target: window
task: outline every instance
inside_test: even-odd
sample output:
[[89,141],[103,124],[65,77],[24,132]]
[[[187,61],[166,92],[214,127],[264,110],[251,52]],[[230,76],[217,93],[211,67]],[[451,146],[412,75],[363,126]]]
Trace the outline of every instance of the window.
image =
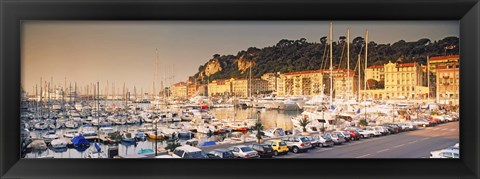
[[184,151],[182,150],[176,150],[175,149],[174,154],[180,157],[183,157]]
[[441,154],[440,152],[440,156],[448,158],[453,158],[453,156],[451,152],[442,152]]

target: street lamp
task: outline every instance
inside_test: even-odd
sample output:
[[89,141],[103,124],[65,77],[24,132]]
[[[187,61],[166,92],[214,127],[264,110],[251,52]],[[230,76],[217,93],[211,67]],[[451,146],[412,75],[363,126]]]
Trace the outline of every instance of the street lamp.
[[443,95],[445,95],[444,98],[444,105],[448,104],[447,103],[447,89],[449,85],[448,78],[449,80],[449,76],[444,75],[443,77],[444,81],[443,83],[444,87],[445,94]]

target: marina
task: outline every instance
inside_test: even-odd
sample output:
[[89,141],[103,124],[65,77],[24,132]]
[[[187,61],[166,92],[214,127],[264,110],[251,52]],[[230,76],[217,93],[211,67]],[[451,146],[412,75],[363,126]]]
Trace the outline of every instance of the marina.
[[[365,30],[351,32],[361,36],[350,38],[351,29],[334,30],[332,22],[321,26],[328,27],[328,35],[320,38],[320,42],[308,42],[305,37],[297,40],[280,39],[277,44],[261,48],[250,47],[233,55],[215,53],[209,60],[193,64],[168,59],[170,45],[159,48],[138,49],[141,63],[137,63],[133,60],[98,62],[86,57],[79,65],[80,71],[71,67],[50,69],[58,73],[44,79],[46,72],[29,74],[29,85],[22,84],[20,117],[22,158],[215,158],[227,156],[238,158],[273,158],[282,153],[301,153],[317,147],[331,147],[354,141],[362,146],[369,141],[391,138],[407,138],[419,141],[415,137],[410,138],[409,134],[425,134],[428,128],[455,130],[458,126],[446,123],[460,121],[459,88],[459,70],[458,37],[448,35],[439,40],[421,39],[411,42],[401,40],[395,43],[378,44],[368,39],[382,32]],[[446,141],[436,140],[433,146],[415,146],[420,150],[428,150],[458,142],[458,136]],[[49,66],[41,68],[30,66],[31,71],[48,71]],[[135,52],[129,48],[128,53],[120,56],[113,52],[109,55],[121,58]],[[394,151],[389,144],[378,152]],[[58,59],[52,66],[67,63]],[[424,156],[426,151],[420,151],[414,157]],[[68,77],[65,68],[75,74]],[[360,155],[365,157],[376,155],[369,153]],[[441,135],[456,135],[453,131]],[[310,157],[322,157],[317,154]],[[412,157],[403,154],[403,158]]]

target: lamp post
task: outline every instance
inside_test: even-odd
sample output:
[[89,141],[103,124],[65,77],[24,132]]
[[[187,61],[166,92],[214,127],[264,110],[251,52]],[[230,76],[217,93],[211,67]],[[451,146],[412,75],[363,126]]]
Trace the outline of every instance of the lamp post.
[[445,94],[444,95],[444,105],[448,104],[447,103],[447,89],[449,85],[448,78],[449,80],[449,76],[443,76],[444,82],[443,82]]

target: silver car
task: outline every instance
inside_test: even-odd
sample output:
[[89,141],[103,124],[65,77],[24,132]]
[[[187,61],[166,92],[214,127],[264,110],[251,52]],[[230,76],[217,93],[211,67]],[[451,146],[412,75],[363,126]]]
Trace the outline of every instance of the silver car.
[[236,158],[258,158],[260,157],[256,151],[249,147],[245,145],[236,145],[238,146],[233,146],[228,148],[228,150],[230,150]]
[[301,151],[303,151],[305,152],[312,147],[311,143],[309,139],[303,136],[292,136],[290,137],[286,137],[282,139],[287,145],[287,146],[291,152],[297,153]]
[[335,134],[329,132],[325,133],[324,133],[323,137],[324,136],[327,138],[331,138],[334,143],[334,144],[339,145],[345,143],[345,139],[343,135],[344,134]]

